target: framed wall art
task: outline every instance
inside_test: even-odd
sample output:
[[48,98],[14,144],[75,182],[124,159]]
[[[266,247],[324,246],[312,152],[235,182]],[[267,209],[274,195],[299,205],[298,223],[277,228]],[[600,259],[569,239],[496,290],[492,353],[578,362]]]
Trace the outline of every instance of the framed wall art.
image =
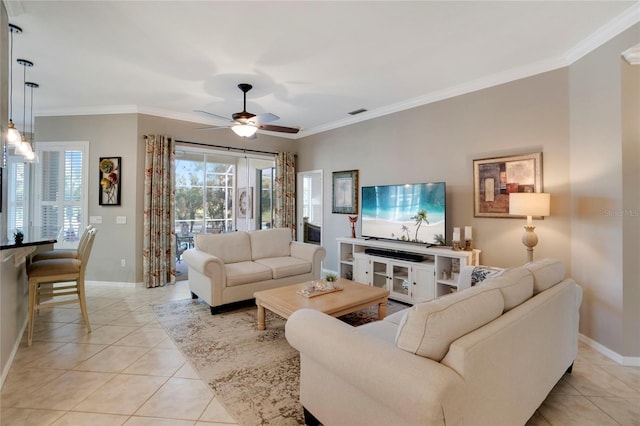
[[117,206],[121,205],[121,157],[101,157],[99,164],[99,205],[106,206]]
[[474,183],[473,187],[474,199],[474,217],[510,217],[509,212],[509,194],[515,192],[542,192],[542,152],[474,160],[473,161],[473,169]]
[[244,218],[253,219],[253,187],[238,188],[237,209],[237,218]]
[[333,213],[345,214],[358,214],[358,170],[351,170],[349,171],[345,171],[333,172],[333,187],[332,210]]

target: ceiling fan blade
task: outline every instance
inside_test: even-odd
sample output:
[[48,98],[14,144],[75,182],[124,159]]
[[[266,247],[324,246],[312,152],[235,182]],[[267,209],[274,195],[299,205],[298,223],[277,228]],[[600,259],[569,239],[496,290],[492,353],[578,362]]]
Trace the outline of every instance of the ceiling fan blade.
[[252,121],[257,124],[262,124],[271,122],[280,119],[278,118],[281,118],[274,114],[270,113],[263,113],[265,114],[260,114],[253,117],[251,120]]
[[233,122],[231,119],[224,117],[202,110],[194,110],[194,112],[200,113],[219,120],[227,122]]
[[197,128],[194,130],[209,130],[226,129],[230,127],[226,126],[208,126],[206,127]]
[[299,132],[299,129],[290,127],[280,126],[265,124],[260,124],[256,126],[262,130],[271,131],[275,132],[290,133],[294,134]]

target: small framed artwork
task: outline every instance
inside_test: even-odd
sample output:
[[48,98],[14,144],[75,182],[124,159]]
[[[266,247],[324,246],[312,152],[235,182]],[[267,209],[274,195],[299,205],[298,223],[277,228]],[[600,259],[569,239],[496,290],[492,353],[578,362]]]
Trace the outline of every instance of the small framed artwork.
[[237,214],[237,218],[253,219],[253,187],[244,188],[239,188],[238,191]]
[[484,159],[473,160],[474,192],[474,217],[514,217],[509,215],[509,194],[515,192],[542,192],[542,152]]
[[358,214],[358,170],[351,170],[349,171],[345,171],[333,172],[333,188],[332,211],[334,213],[345,214]]
[[101,157],[99,164],[99,205],[108,206],[117,206],[121,205],[121,157]]

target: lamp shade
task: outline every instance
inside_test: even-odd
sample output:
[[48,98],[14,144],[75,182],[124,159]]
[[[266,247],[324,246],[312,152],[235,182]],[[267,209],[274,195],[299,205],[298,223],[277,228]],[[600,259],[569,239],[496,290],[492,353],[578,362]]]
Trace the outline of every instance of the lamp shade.
[[509,215],[530,216],[550,216],[550,194],[546,193],[511,193],[509,196]]
[[244,137],[248,137],[252,136],[256,133],[257,129],[257,127],[250,125],[235,125],[230,128],[239,136]]

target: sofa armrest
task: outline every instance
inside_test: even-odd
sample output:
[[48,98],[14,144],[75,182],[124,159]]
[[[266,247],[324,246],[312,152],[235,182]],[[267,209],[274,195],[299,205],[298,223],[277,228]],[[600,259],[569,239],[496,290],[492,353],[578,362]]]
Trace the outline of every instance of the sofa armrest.
[[[301,370],[301,403],[308,404],[305,400],[313,391],[304,388],[315,386],[304,382],[305,368],[316,368],[326,372],[328,377],[339,377],[343,383],[333,383],[328,386],[350,386],[365,395],[364,399],[373,401],[400,415],[407,415],[406,407],[412,407],[410,417],[420,424],[433,424],[434,416],[440,418],[464,404],[463,381],[453,370],[435,361],[398,349],[395,345],[365,333],[333,317],[311,309],[302,309],[292,313],[285,326],[286,338],[292,346],[300,352],[302,361]],[[326,401],[321,404],[330,407],[338,407],[341,403]],[[325,392],[325,398],[335,397],[341,392]],[[321,421],[324,413],[315,413]],[[314,361],[305,364],[305,357]],[[358,405],[354,399],[349,403]]]
[[223,261],[220,258],[195,248],[187,249],[183,254],[183,258],[186,264],[191,268],[210,278],[215,282],[223,284],[226,279],[226,274]]
[[320,269],[322,260],[326,257],[326,250],[322,246],[295,241],[290,242],[290,252],[291,256],[312,262],[312,272],[316,278],[320,278]]

